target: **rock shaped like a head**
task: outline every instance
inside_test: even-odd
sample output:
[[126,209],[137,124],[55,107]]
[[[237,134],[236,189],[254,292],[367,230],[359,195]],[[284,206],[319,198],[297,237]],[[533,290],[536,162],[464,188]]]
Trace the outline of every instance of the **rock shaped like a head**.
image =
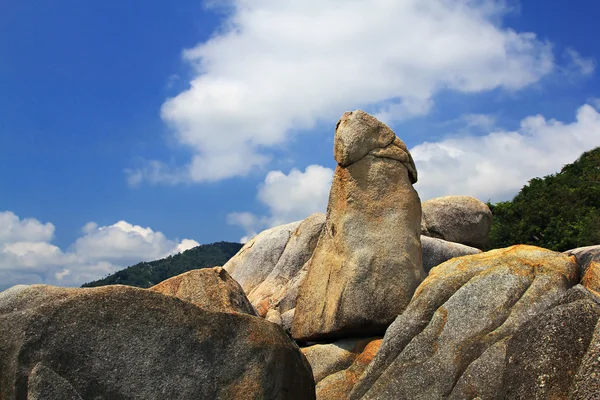
[[406,146],[387,125],[362,110],[357,110],[344,113],[337,125],[334,140],[334,158],[341,167],[346,167],[360,160],[368,154],[378,157],[394,159],[404,164],[408,171],[412,184],[417,182],[417,171],[412,158]]

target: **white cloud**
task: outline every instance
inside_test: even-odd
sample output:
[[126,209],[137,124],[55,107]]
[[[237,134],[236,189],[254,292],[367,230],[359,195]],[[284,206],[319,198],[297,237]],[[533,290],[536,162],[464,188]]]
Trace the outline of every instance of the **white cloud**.
[[0,212],[0,242],[15,241],[27,240],[32,241],[47,241],[51,240],[54,234],[55,228],[51,223],[44,224],[34,219],[29,218],[21,220],[13,213],[9,211]]
[[527,117],[522,122],[518,131],[495,131],[484,136],[474,136],[464,135],[448,138],[438,142],[426,142],[411,149],[419,174],[419,181],[415,186],[423,200],[444,195],[472,195],[484,201],[490,199],[494,201],[510,199],[531,179],[557,172],[566,164],[573,162],[584,152],[600,146],[600,115],[591,105],[584,105],[577,111],[576,120],[571,123],[565,123],[552,119],[548,120],[540,115]]
[[[120,221],[110,226],[99,227],[88,224],[83,229],[85,235],[75,241],[72,247],[72,251],[83,259],[90,260],[119,260],[123,261],[150,260],[161,258],[170,255],[179,248],[182,244],[167,239],[163,233],[154,231],[148,227],[144,228],[138,225],[133,225],[125,221]],[[186,240],[184,247],[192,243],[196,246],[200,244],[194,241]]]
[[466,114],[461,117],[461,120],[466,124],[468,128],[472,128],[472,127],[484,129],[489,129],[493,128],[496,122],[496,118],[492,115],[484,114]]
[[430,99],[406,98],[400,102],[392,103],[386,106],[376,114],[374,116],[381,121],[389,125],[396,122],[428,114],[433,106],[433,101]]
[[228,224],[241,226],[247,233],[242,239],[243,243],[263,229],[303,219],[316,212],[325,212],[327,205],[333,174],[333,170],[317,165],[311,165],[303,172],[297,169],[292,169],[287,175],[280,171],[272,171],[268,173],[263,183],[259,187],[257,197],[260,202],[267,206],[269,212],[269,216],[257,216],[249,212],[235,213],[230,213],[227,218]]
[[565,52],[565,57],[570,61],[565,70],[565,73],[568,75],[580,74],[586,76],[593,74],[595,70],[596,66],[594,59],[582,57],[579,52],[571,48],[567,48]]
[[176,168],[160,161],[152,160],[145,160],[141,168],[135,169],[125,169],[124,171],[127,177],[128,185],[134,187],[140,185],[144,180],[156,184],[175,185],[184,182],[189,179],[186,168]]
[[426,114],[432,106],[432,98],[439,90],[448,89],[463,92],[478,92],[499,88],[516,90],[536,82],[553,70],[554,63],[551,45],[537,39],[534,33],[521,33],[504,27],[500,24],[508,9],[501,0],[307,0],[299,1],[236,0],[228,2],[229,17],[211,39],[184,52],[184,59],[195,68],[196,76],[191,80],[189,89],[166,101],[162,108],[162,117],[173,129],[176,139],[194,152],[191,162],[179,167],[151,161],[143,168],[128,171],[129,183],[138,184],[145,179],[155,183],[168,183],[215,181],[235,176],[244,176],[257,167],[265,167],[270,159],[269,150],[285,142],[293,132],[311,128],[319,121],[333,122],[347,109],[368,108],[388,121]]
[[240,243],[244,243],[244,244],[257,234],[259,230],[268,225],[268,217],[259,217],[249,212],[232,212],[227,215],[227,223],[230,225],[236,225],[242,227],[247,234],[240,239]]
[[44,283],[65,286],[79,285],[87,281],[95,280],[133,263],[157,259],[181,252],[199,245],[195,240],[185,239],[180,242],[167,239],[163,233],[122,221],[110,226],[99,226],[92,221],[82,228],[83,236],[79,238],[65,251],[50,243],[54,233],[54,226],[49,223],[44,224],[33,218],[21,219],[12,212],[0,212],[0,290],[19,283]]

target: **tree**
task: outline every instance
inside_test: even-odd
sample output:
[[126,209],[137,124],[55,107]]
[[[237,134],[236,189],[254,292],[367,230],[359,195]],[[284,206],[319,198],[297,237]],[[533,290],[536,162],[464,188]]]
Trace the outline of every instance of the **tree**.
[[583,246],[600,244],[600,163],[600,147],[583,154],[578,160],[571,164],[565,165],[559,173],[540,178],[532,179],[517,195],[513,200],[489,205],[494,215],[490,237],[490,247],[495,248],[505,247],[515,244],[530,244],[558,251],[562,251]]
[[84,284],[82,287],[94,287],[115,284],[119,284],[147,288],[156,285],[164,280],[194,269],[209,268],[216,266],[220,266],[224,264],[241,249],[242,245],[238,243],[221,242],[211,244],[198,246],[185,252],[162,259],[149,262],[142,262],[117,272],[100,280]]

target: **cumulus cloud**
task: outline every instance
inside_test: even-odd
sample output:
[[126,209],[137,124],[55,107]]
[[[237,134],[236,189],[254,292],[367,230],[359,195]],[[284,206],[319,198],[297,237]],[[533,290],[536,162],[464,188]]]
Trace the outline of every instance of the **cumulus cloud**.
[[227,2],[227,19],[211,39],[185,51],[184,58],[196,71],[188,89],[163,103],[161,116],[171,126],[177,140],[192,150],[194,155],[188,164],[178,167],[151,160],[146,167],[128,170],[129,183],[138,184],[144,180],[156,183],[202,182],[247,175],[253,168],[266,167],[270,160],[269,149],[284,143],[292,134],[314,127],[318,121],[332,122],[347,109],[367,108],[388,122],[426,114],[433,105],[432,97],[443,88],[468,93],[501,88],[516,90],[536,82],[553,70],[554,62],[551,45],[538,39],[534,33],[519,32],[503,27],[501,22],[508,9],[501,0],[372,0],[305,0],[301,1],[234,0]]
[[325,212],[327,205],[333,174],[333,170],[317,165],[310,165],[303,172],[297,169],[292,169],[287,175],[281,171],[272,171],[268,173],[264,181],[258,188],[257,199],[268,208],[269,214],[265,216],[260,216],[247,212],[241,212],[230,213],[227,218],[227,222],[232,225],[238,225],[246,231],[246,235],[240,240],[244,242],[256,235],[260,230],[279,225],[303,219],[316,212]]
[[51,223],[44,224],[35,219],[29,218],[21,219],[13,213],[9,211],[0,212],[0,242],[13,241],[13,242],[26,240],[31,241],[47,241],[51,240],[54,234],[55,228]]
[[92,221],[82,228],[83,235],[79,238],[65,251],[50,243],[54,233],[54,226],[49,223],[43,223],[33,218],[21,219],[10,211],[0,212],[0,290],[19,283],[42,283],[65,286],[79,285],[85,282],[100,278],[117,270],[137,262],[153,260],[181,252],[199,245],[195,240],[185,239],[181,241],[167,239],[163,233],[122,221],[109,226],[99,226]]
[[[174,241],[168,240],[163,233],[154,231],[150,228],[131,224],[125,221],[120,221],[112,225],[100,227],[88,224],[84,228],[85,235],[77,239],[71,247],[72,252],[88,260],[112,260],[133,261],[143,259],[158,259],[171,254],[180,244]],[[199,244],[195,242],[195,247]]]
[[573,162],[584,152],[600,146],[600,114],[591,105],[585,105],[578,109],[574,123],[566,123],[538,115],[525,118],[517,131],[497,130],[483,136],[466,134],[449,137],[438,142],[426,142],[411,149],[419,174],[419,181],[415,186],[422,200],[444,195],[471,195],[486,201],[490,199],[494,201],[511,199],[530,179],[558,172],[564,165]]

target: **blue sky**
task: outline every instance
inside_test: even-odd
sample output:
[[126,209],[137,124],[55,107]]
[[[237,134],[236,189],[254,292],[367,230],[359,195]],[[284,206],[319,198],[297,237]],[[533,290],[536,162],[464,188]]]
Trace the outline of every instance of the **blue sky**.
[[199,1],[87,1],[28,2],[5,0],[0,7],[0,270],[0,289],[19,283],[77,285],[138,261],[161,257],[201,243],[241,239],[271,226],[302,218],[325,207],[333,167],[332,144],[334,125],[344,111],[362,108],[386,121],[413,152],[421,178],[416,187],[423,199],[450,194],[470,194],[485,200],[509,200],[530,178],[555,172],[582,152],[600,145],[600,85],[596,65],[600,52],[596,27],[600,4],[591,0],[522,1],[464,0],[291,1],[284,2],[233,0],[216,5]]

